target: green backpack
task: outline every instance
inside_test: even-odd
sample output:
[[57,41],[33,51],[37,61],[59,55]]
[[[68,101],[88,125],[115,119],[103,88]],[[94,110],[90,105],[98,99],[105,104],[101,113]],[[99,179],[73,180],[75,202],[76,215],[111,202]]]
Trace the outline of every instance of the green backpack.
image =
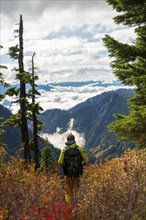
[[63,167],[64,175],[72,176],[77,177],[81,176],[83,173],[83,158],[80,151],[79,152],[78,146],[76,146],[73,148],[67,147],[67,148],[64,154],[64,163]]

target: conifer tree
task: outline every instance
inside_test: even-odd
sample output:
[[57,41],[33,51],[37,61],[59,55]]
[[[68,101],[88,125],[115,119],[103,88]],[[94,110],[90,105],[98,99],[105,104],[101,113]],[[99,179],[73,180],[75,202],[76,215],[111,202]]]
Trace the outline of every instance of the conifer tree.
[[31,142],[32,147],[34,151],[35,168],[35,172],[40,166],[39,161],[39,157],[38,140],[38,130],[39,132],[42,128],[42,123],[38,120],[37,115],[41,113],[39,112],[43,110],[40,106],[39,103],[36,103],[36,95],[42,95],[36,90],[37,84],[36,86],[35,82],[38,78],[37,74],[36,76],[35,73],[35,69],[36,69],[34,65],[34,59],[35,53],[33,53],[32,58],[32,73],[30,82],[31,86],[31,88],[28,93],[31,97],[32,101],[30,105],[29,103],[29,109],[31,113],[30,114],[30,119],[32,120],[33,124],[33,138]]
[[129,100],[130,104],[130,111],[128,116],[121,115],[117,114],[114,116],[118,119],[109,126],[112,131],[116,132],[118,138],[124,140],[130,140],[136,143],[140,147],[146,147],[146,1],[144,0],[107,0],[107,3],[113,7],[117,12],[120,12],[120,14],[114,18],[115,23],[122,24],[135,27],[135,32],[137,36],[134,44],[122,43],[107,35],[102,39],[109,52],[109,56],[115,59],[111,63],[111,65],[113,72],[117,78],[119,80],[126,85],[135,86],[135,95]]
[[55,169],[55,161],[56,161],[51,149],[49,144],[48,139],[46,139],[45,146],[41,151],[41,167],[45,169],[47,174],[48,171],[50,173],[54,171]]
[[31,157],[30,153],[29,142],[28,130],[27,121],[27,107],[26,90],[26,80],[25,76],[27,76],[27,75],[24,70],[23,53],[23,24],[22,15],[20,15],[19,33],[19,57],[18,61],[19,65],[19,71],[20,89],[20,109],[21,125],[21,129],[22,141],[24,144],[24,158],[30,162]]
[[22,146],[24,146],[24,157],[25,163],[30,163],[31,159],[31,155],[30,151],[29,140],[28,130],[27,119],[28,105],[26,89],[26,83],[29,83],[30,78],[30,74],[26,73],[24,69],[24,64],[23,57],[24,59],[23,48],[23,24],[22,15],[20,15],[20,18],[19,29],[14,32],[17,33],[19,38],[19,45],[14,46],[9,48],[9,54],[12,59],[17,60],[18,60],[18,68],[15,68],[16,72],[17,70],[18,72],[16,75],[16,79],[18,79],[20,83],[20,87],[21,88],[17,89],[14,87],[10,88],[7,92],[6,94],[10,96],[16,95],[17,97],[19,94],[19,99],[15,102],[19,103],[20,107],[20,108],[17,114],[11,116],[13,117],[9,118],[8,122],[12,123],[16,126],[19,126],[21,131]]

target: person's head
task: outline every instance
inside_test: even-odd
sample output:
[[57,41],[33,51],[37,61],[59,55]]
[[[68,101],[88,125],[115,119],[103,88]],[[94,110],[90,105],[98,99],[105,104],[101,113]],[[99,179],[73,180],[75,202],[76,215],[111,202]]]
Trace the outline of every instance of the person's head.
[[75,141],[75,137],[71,132],[67,134],[67,141]]

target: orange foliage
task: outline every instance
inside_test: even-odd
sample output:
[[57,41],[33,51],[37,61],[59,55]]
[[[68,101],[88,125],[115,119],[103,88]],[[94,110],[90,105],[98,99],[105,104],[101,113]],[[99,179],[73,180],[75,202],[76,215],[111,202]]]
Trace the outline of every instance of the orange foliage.
[[[2,210],[5,210],[3,217],[10,219],[21,219],[23,212],[27,217],[26,213],[30,212],[33,207],[39,207],[37,208],[46,207],[50,207],[51,203],[60,202],[64,201],[64,196],[62,188],[61,180],[60,180],[59,176],[55,175],[56,174],[49,176],[42,172],[36,174],[33,167],[29,167],[29,169],[25,169],[22,167],[22,163],[15,158],[11,158],[11,161],[7,164],[1,164],[0,180],[1,178],[0,185],[0,207],[1,213],[4,213]],[[30,216],[29,216],[28,220],[31,219]]]
[[73,207],[69,207],[65,202],[64,197],[63,182],[61,178],[56,174],[47,175],[41,171],[37,173],[34,172],[34,168],[30,166],[27,170],[22,167],[22,160],[12,157],[8,164],[0,163],[0,219],[2,220],[6,219],[35,220],[49,219],[56,220],[71,220],[75,219],[82,220],[94,220],[98,219],[102,220],[119,219],[134,220],[138,219],[140,220],[144,219],[144,210],[146,194],[146,152],[143,150],[136,151],[132,150],[127,152],[120,158],[116,158],[103,164],[90,165],[86,167],[83,175],[80,181],[80,187],[75,196]]
[[[88,216],[92,216],[91,220],[92,219],[108,220],[109,219],[124,219],[129,220],[137,213],[141,215],[145,215],[144,211],[146,204],[145,205],[146,191],[146,151],[136,151],[132,150],[127,152],[120,158],[115,158],[110,161],[108,161],[104,164],[89,166],[85,171],[81,183],[80,189],[77,198],[79,202],[82,212],[86,213],[85,218],[83,218],[88,220]],[[143,217],[138,219],[144,219]]]

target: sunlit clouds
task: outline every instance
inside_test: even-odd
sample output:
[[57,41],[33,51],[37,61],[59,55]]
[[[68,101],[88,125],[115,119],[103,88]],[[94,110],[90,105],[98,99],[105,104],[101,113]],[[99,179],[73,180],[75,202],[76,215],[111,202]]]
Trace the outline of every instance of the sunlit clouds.
[[74,120],[75,119],[71,118],[68,124],[68,126],[67,131],[62,133],[61,130],[61,128],[57,127],[56,130],[56,132],[52,134],[47,133],[43,133],[39,134],[45,139],[49,139],[47,140],[54,145],[54,147],[61,149],[63,149],[65,145],[66,139],[68,133],[72,132],[75,137],[75,140],[78,145],[84,147],[86,142],[84,133],[80,133],[74,130],[73,131],[73,126]]
[[1,6],[1,43],[3,46],[1,53],[2,57],[1,62],[9,68],[4,71],[6,81],[13,83],[15,80],[15,72],[11,72],[13,66],[19,65],[8,58],[8,48],[17,44],[19,39],[14,38],[14,29],[18,29],[19,15],[22,14],[24,23],[24,62],[26,72],[30,68],[31,62],[31,57],[34,51],[36,55],[34,62],[36,66],[39,69],[37,73],[39,77],[38,83],[45,83],[46,81],[49,83],[56,82],[75,81],[98,80],[115,80],[114,76],[110,67],[111,60],[108,56],[108,52],[103,43],[102,38],[107,34],[108,34],[125,43],[134,41],[135,36],[133,28],[128,28],[122,25],[118,25],[114,24],[113,18],[116,14],[109,5],[108,6],[104,0],[100,1],[49,1],[37,1],[33,0],[29,1],[2,1]]
[[[48,91],[44,89],[41,89],[37,90],[41,93],[41,96],[36,97],[36,101],[40,103],[40,104],[44,110],[44,111],[50,109],[59,108],[57,109],[67,110],[73,107],[82,102],[86,101],[87,99],[100,94],[104,92],[107,92],[112,90],[116,90],[120,88],[126,88],[126,87],[122,85],[116,86],[111,82],[107,87],[97,85],[99,84],[93,83],[91,82],[86,85],[82,86],[65,86],[52,86],[52,88]],[[3,100],[2,104],[9,109],[14,113],[18,111],[19,106],[18,105],[14,103],[11,106],[11,102],[15,102],[15,98],[6,96],[7,97]]]

